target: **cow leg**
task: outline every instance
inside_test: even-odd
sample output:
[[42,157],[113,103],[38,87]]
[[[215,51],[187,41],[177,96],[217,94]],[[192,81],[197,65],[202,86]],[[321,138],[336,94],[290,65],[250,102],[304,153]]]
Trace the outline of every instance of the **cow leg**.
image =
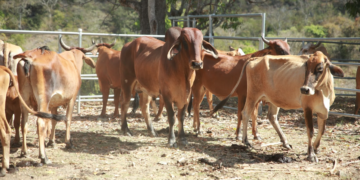
[[[105,86],[101,87],[101,91],[103,96],[102,103],[103,101],[103,105],[102,110],[100,116],[103,117],[106,115],[106,108],[108,100],[110,87],[108,86],[103,85]],[[101,83],[102,85],[105,83]],[[115,110],[116,112],[116,109]]]
[[254,137],[255,140],[261,140],[261,138],[257,133],[257,120],[258,110],[260,102],[258,102],[258,104],[257,102],[254,110],[252,114],[252,133]]
[[[204,97],[205,93],[210,92],[204,89],[206,88],[202,87],[195,87],[195,84],[192,88],[193,98],[193,102],[194,115],[193,124],[194,132],[198,134],[201,134],[200,127],[200,105]],[[211,110],[212,112],[212,109]]]
[[28,112],[23,108],[22,107],[21,123],[22,138],[22,142],[21,157],[27,157],[27,133],[28,129],[27,124],[28,116]]
[[246,96],[238,96],[238,112],[237,117],[238,115],[238,121],[236,130],[235,135],[236,133],[236,140],[240,140],[240,139],[239,135],[241,130],[240,126],[241,128],[242,116],[242,112],[245,104]]
[[153,127],[152,122],[150,119],[149,105],[152,100],[152,97],[147,94],[148,93],[142,92],[140,96],[140,103],[142,114],[144,118],[147,125],[147,128],[150,134],[154,137],[158,136],[157,135],[157,134]]
[[[114,116],[115,117],[119,116],[119,105],[120,97],[121,89],[116,88],[115,90],[114,88],[114,103],[115,107]],[[106,114],[106,109],[105,111]],[[104,107],[106,108],[106,106]]]
[[72,118],[72,114],[74,105],[76,98],[76,96],[74,96],[70,101],[67,107],[66,114],[66,133],[65,138],[66,148],[69,149],[73,148],[73,145],[71,139],[70,133],[70,129]]
[[151,98],[150,102],[150,106],[151,106],[153,112],[156,113],[158,112],[158,108],[156,104],[156,98]]
[[45,150],[45,145],[46,127],[46,122],[44,122],[48,119],[38,118],[37,121],[37,130],[39,141],[39,158],[41,159],[41,163],[46,164],[51,164],[51,161],[47,158]]
[[14,126],[15,128],[15,135],[14,142],[10,145],[13,147],[21,147],[20,138],[20,126],[21,120],[20,122],[21,118],[20,120],[21,116],[21,113],[20,108],[19,110],[15,112]]
[[131,86],[127,85],[125,88],[123,85],[123,88],[121,92],[121,96],[122,100],[121,105],[121,131],[122,131],[124,135],[132,136],[132,134],[128,127],[127,121],[126,118],[127,114],[127,110],[128,110],[131,97]]
[[270,122],[278,134],[282,143],[283,143],[283,147],[288,148],[286,149],[291,149],[291,147],[288,143],[284,133],[283,132],[279,124],[277,116],[280,108],[270,103],[269,102],[268,117]]
[[185,117],[187,108],[187,104],[186,104],[181,107],[178,106],[178,112],[177,116],[178,120],[178,138],[181,144],[183,145],[187,145],[188,143],[188,142],[185,135],[184,128],[183,124],[184,124]]
[[175,134],[174,131],[175,118],[175,114],[174,110],[173,103],[169,101],[166,97],[163,96],[165,107],[167,112],[169,127],[168,143],[170,147],[177,147]]
[[316,156],[314,152],[314,149],[312,145],[312,138],[314,133],[312,111],[310,108],[302,108],[304,109],[305,123],[307,128],[308,144],[308,155],[307,159],[312,162],[318,162],[318,158]]
[[157,114],[154,119],[155,120],[152,120],[156,122],[163,118],[162,111],[163,113],[164,103],[163,99],[160,94],[159,99],[159,108]]
[[[11,133],[11,129],[9,125],[5,116],[5,112],[3,110],[3,113],[0,113],[1,117],[0,122],[1,120],[0,125],[3,128],[0,128],[1,143],[2,145],[3,151],[2,164],[2,168],[0,174],[2,177],[6,175],[6,172],[8,168],[9,170],[10,158],[10,145]],[[0,107],[3,109],[4,109],[4,107]]]
[[[47,128],[51,128],[51,134],[50,132],[49,142],[47,143],[47,147],[52,147],[52,148],[56,147],[55,136],[55,129],[57,122],[56,120],[51,120],[51,127],[49,127]],[[52,108],[51,111],[52,114],[58,114],[57,112],[57,108]]]
[[[205,90],[206,95],[209,108],[209,111],[212,112],[213,108],[213,95],[209,90]],[[211,116],[215,118],[218,117],[218,110],[216,113]]]
[[325,126],[327,117],[327,115],[323,115],[319,113],[317,114],[318,130],[318,134],[313,145],[314,147],[314,151],[317,155],[319,151],[318,150],[319,145],[320,147],[320,143],[323,133],[324,135],[325,130]]
[[[250,146],[251,148],[251,145],[248,140],[247,135],[247,128],[249,119],[254,111],[256,105],[257,99],[253,98],[249,98],[249,95],[246,100],[246,102],[244,108],[242,112],[243,128],[242,142],[247,146]],[[255,97],[257,97],[256,95]]]

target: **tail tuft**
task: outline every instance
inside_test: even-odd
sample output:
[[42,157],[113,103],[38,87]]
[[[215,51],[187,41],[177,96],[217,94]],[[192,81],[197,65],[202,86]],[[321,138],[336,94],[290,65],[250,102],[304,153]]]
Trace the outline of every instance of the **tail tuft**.
[[133,105],[132,113],[134,114],[139,107],[139,96],[137,92],[135,94]]
[[217,111],[223,107],[230,97],[229,95],[228,97],[223,100],[217,105],[216,106],[210,114],[211,115],[212,115],[217,112]]
[[47,118],[52,119],[58,121],[66,120],[66,117],[64,115],[52,114],[43,112],[39,112],[36,114],[35,115],[41,118]]

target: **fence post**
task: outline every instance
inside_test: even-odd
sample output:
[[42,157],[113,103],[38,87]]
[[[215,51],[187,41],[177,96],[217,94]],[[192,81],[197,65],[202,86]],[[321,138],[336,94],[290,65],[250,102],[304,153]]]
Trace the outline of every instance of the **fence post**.
[[[80,110],[81,98],[81,88],[78,93],[78,98],[77,109],[77,113],[80,114]],[[80,47],[83,45],[81,44],[82,40],[82,29],[80,28],[78,29],[79,33],[79,39],[78,37],[79,43],[79,47]]]
[[196,20],[197,19],[193,18],[192,23],[192,27],[195,28],[196,28]]
[[[262,13],[261,17],[262,17],[261,35],[265,38],[265,27],[266,13]],[[264,43],[260,38],[259,40],[259,50],[265,49],[264,48]]]
[[209,40],[211,45],[214,46],[214,40],[212,34],[212,14],[210,14],[209,17]]
[[190,18],[191,17],[187,16],[187,27],[190,27]]
[[[61,53],[62,51],[62,49],[59,41],[58,42],[58,53]],[[61,34],[60,33],[58,36],[58,39],[61,39],[59,38],[63,36]],[[59,29],[57,30],[60,32],[63,30]]]

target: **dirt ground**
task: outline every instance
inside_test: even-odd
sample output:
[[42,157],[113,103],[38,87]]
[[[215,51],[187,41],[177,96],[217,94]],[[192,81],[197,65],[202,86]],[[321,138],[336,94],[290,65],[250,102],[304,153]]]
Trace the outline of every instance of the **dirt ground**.
[[[100,119],[101,103],[83,103],[80,115],[74,112],[71,127],[71,137],[75,147],[71,149],[65,149],[65,122],[58,123],[56,130],[57,146],[53,148],[46,148],[47,157],[54,163],[50,165],[41,165],[38,156],[38,143],[36,131],[36,120],[32,115],[29,121],[28,145],[30,157],[26,158],[20,158],[20,149],[12,148],[11,164],[17,166],[18,170],[16,173],[8,173],[4,179],[145,179],[302,179],[360,179],[360,119],[330,116],[326,125],[326,131],[324,135],[317,155],[320,163],[312,163],[306,160],[307,144],[307,137],[303,113],[298,110],[289,111],[281,110],[279,117],[280,124],[293,149],[287,150],[277,143],[280,139],[266,117],[266,105],[262,116],[258,120],[258,131],[263,140],[253,140],[249,126],[248,135],[254,148],[245,148],[241,142],[235,140],[235,132],[237,121],[237,111],[222,109],[217,118],[208,117],[207,103],[203,103],[201,113],[201,126],[203,133],[197,136],[193,133],[192,118],[186,117],[185,130],[189,145],[171,149],[167,145],[167,126],[166,111],[162,112],[164,116],[159,122],[154,122],[154,126],[160,137],[150,137],[139,109],[135,115],[129,115],[128,122],[133,135],[132,137],[122,135],[119,131],[119,118],[112,116],[114,108],[111,104],[107,111],[108,116]],[[354,106],[354,98],[343,98],[339,97],[331,108],[334,111],[352,113]],[[227,106],[236,106],[236,97]],[[315,118],[315,137],[317,133],[316,116]],[[64,109],[60,109],[59,113],[64,113]]]

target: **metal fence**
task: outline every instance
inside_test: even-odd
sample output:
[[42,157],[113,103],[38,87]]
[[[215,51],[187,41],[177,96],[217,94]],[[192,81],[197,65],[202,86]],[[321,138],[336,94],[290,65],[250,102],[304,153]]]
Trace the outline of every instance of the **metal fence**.
[[[149,36],[157,38],[164,38],[164,35],[150,35],[128,34],[118,34],[96,33],[84,33],[82,29],[78,29],[78,32],[64,32],[60,30],[58,31],[40,31],[18,30],[6,30],[0,29],[0,33],[19,34],[57,35],[60,37],[62,35],[78,35],[78,46],[82,48],[82,36],[97,36],[120,37],[136,37]],[[265,36],[265,13],[260,13],[256,14],[239,14],[217,15],[200,15],[196,16],[192,15],[180,17],[169,17],[173,24],[177,21],[186,21],[189,28],[191,20],[192,20],[194,28],[196,25],[195,18],[209,18],[209,28],[213,29],[212,28],[212,19],[216,17],[262,17],[261,31],[261,35]],[[343,41],[356,40],[360,40],[360,37],[344,37],[340,38],[287,38],[288,41],[302,42],[309,41],[321,41],[330,42],[334,43],[334,41],[338,42]],[[204,36],[204,38],[209,38],[211,43],[214,44],[214,39],[231,40],[246,40],[259,41],[259,49],[263,49],[264,45],[260,37],[242,37],[220,36],[212,36],[210,32],[210,36]],[[101,101],[101,95],[81,95],[79,91],[77,102],[77,110],[79,114],[81,102],[90,101]],[[96,74],[81,74],[81,80],[97,80]],[[360,115],[356,115],[344,113],[330,112],[330,114],[341,116],[353,117],[360,118]],[[360,63],[348,63],[334,62],[333,64],[345,66],[360,66]],[[348,91],[353,92],[360,93],[360,90],[356,89],[350,89],[335,87],[335,90],[342,91]],[[271,38],[269,37],[265,39],[286,39],[284,38]],[[113,95],[110,95],[109,101],[113,101]],[[61,52],[61,47],[59,43],[59,52]],[[97,57],[96,55],[91,57]]]

